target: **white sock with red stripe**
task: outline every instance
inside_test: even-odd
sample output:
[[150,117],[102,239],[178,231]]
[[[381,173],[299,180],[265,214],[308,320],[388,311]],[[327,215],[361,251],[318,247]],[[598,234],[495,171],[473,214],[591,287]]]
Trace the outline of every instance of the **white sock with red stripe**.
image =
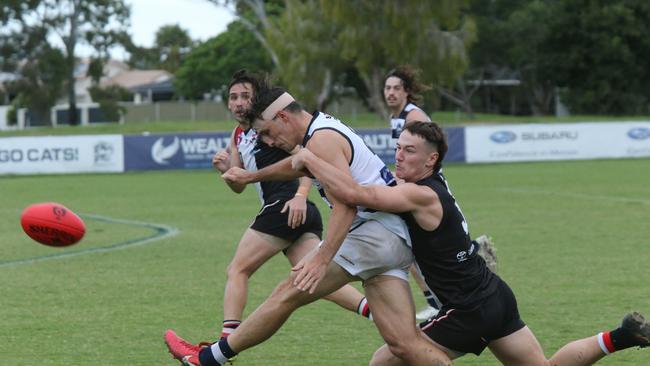
[[363,297],[359,304],[357,308],[357,313],[371,320],[373,319],[372,316],[366,297]]
[[607,355],[612,353],[616,351],[611,339],[610,332],[602,332],[597,335],[598,339],[598,343],[602,351]]
[[235,331],[236,328],[241,324],[241,320],[224,320],[220,338],[225,338]]

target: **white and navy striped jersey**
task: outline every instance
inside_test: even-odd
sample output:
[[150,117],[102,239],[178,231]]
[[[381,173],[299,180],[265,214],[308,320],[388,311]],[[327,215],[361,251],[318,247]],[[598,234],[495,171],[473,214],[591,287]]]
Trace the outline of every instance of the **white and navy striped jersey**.
[[[401,132],[405,123],[408,113],[415,109],[422,111],[426,115],[419,107],[412,103],[407,103],[403,109],[398,116],[391,116],[390,125],[391,123],[391,135],[394,140],[398,139]],[[427,116],[427,121],[422,122],[429,122],[431,121]]]
[[[315,112],[303,141],[303,146],[306,146],[308,141],[317,131],[327,129],[336,131],[344,137],[350,145],[352,154],[349,164],[351,176],[359,185],[367,185],[374,184],[391,186],[396,184],[395,179],[389,169],[379,157],[370,150],[361,137],[356,134],[353,130],[334,117],[320,112]],[[410,247],[410,241],[405,223],[397,214],[381,212],[363,207],[357,207],[357,215],[353,227],[367,220],[375,220],[379,222],[392,232],[405,239]],[[331,206],[319,181],[313,181],[324,199]]]
[[[243,167],[249,171],[256,171],[284,159],[290,155],[283,150],[271,147],[258,139],[257,132],[251,128],[244,130],[237,126],[234,133],[235,141]],[[259,182],[254,184],[263,205],[279,199],[289,199],[294,196],[299,184],[298,180],[293,180],[289,181],[279,181]]]

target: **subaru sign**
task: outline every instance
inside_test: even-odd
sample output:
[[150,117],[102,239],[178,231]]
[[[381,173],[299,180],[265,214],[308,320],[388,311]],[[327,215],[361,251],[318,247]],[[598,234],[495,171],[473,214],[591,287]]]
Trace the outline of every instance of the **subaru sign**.
[[638,127],[637,127],[630,129],[627,133],[628,137],[635,140],[644,140],[650,138],[650,128]]
[[516,140],[517,136],[514,132],[510,131],[499,131],[492,133],[490,136],[490,140],[491,140],[496,143],[503,144],[512,142]]

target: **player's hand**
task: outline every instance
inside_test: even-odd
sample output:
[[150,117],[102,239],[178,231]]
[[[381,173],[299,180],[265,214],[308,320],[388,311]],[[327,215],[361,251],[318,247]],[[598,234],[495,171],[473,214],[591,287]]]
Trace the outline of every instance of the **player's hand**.
[[230,167],[230,156],[229,152],[225,150],[221,150],[213,156],[212,163],[213,167],[222,173],[226,172]]
[[318,247],[315,248],[309,253],[297,264],[291,269],[294,273],[293,284],[299,291],[307,291],[311,294],[313,294],[318,285],[325,275],[328,263],[328,261],[323,258],[322,251],[321,252]]
[[227,182],[231,183],[244,185],[249,183],[253,180],[251,178],[252,174],[248,171],[239,167],[232,167],[222,174],[222,178]]
[[306,222],[307,214],[307,198],[302,195],[297,195],[290,200],[286,202],[281,212],[282,213],[289,211],[288,216],[288,226],[293,229],[298,227]]
[[302,148],[292,156],[292,168],[295,170],[302,170],[304,169],[306,164],[306,160],[311,156],[314,154],[306,148]]

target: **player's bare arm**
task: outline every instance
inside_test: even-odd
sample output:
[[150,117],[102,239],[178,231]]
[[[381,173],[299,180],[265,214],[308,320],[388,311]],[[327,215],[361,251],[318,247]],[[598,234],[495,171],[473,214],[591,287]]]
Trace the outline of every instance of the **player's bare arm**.
[[224,180],[242,184],[246,184],[263,181],[284,180],[290,180],[305,176],[305,172],[298,171],[291,168],[291,156],[290,156],[274,164],[268,166],[260,170],[253,172],[248,171],[239,167],[232,167],[227,171],[223,175]]
[[405,183],[392,187],[377,185],[362,186],[357,183],[348,175],[342,175],[340,170],[310,152],[304,149],[294,156],[294,167],[298,168],[305,167],[320,181],[323,187],[345,204],[364,206],[382,211],[398,213],[403,212],[412,212],[420,225],[433,231],[438,225],[442,217],[442,209],[437,194],[427,187],[411,183]]
[[300,184],[295,194],[294,198],[286,202],[281,212],[282,214],[288,210],[288,226],[295,228],[305,223],[307,218],[306,212],[307,210],[307,197],[312,184],[312,179],[308,177],[301,177],[299,180]]
[[[320,248],[306,257],[293,268],[296,272],[294,283],[298,289],[306,291],[313,292],[324,275],[327,266],[340,247],[356,215],[356,207],[346,205],[334,197],[329,201],[332,205],[332,210],[325,237]],[[349,163],[351,156],[351,148],[346,139],[336,132],[329,130],[315,132],[306,147],[311,150],[315,156],[319,156],[334,166],[340,176],[347,176],[351,180],[349,169]],[[326,189],[326,194],[330,193]]]
[[[223,173],[228,171],[231,167],[237,167],[243,170],[243,165],[240,158],[237,146],[235,140],[235,130],[231,135],[231,143],[230,141],[231,150],[229,154],[225,151],[222,150],[221,152],[217,153],[213,159],[213,165],[219,170]],[[226,179],[222,173],[222,177],[231,190],[236,193],[240,193],[244,191],[246,184],[239,183],[239,182]],[[215,165],[215,159],[217,159],[222,152],[228,155],[228,163],[220,163],[221,168]],[[225,171],[221,169],[226,168]]]

